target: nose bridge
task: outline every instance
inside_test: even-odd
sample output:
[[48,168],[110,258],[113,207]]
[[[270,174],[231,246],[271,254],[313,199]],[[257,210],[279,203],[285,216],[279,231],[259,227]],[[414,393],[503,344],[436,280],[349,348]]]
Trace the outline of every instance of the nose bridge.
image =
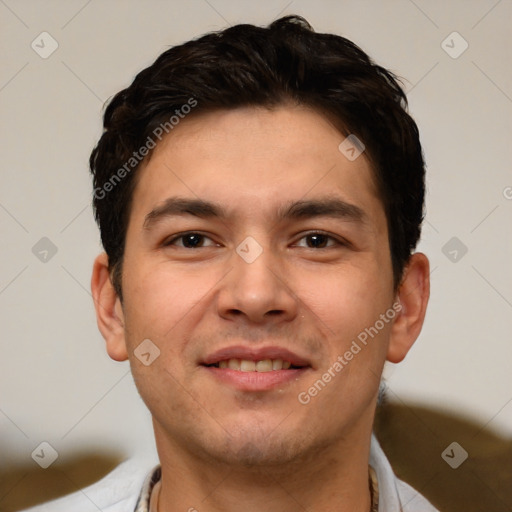
[[262,245],[253,237],[249,236],[239,244],[231,258],[233,269],[220,292],[219,297],[219,314],[225,317],[243,315],[253,322],[261,322],[271,317],[276,317],[290,319],[296,314],[297,307],[295,299],[286,281],[281,263],[278,256],[272,252],[268,245]]

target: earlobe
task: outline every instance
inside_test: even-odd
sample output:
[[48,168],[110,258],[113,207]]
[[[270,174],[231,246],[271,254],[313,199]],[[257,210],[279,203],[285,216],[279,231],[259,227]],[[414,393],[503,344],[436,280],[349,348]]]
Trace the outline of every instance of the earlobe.
[[401,306],[392,327],[387,356],[387,360],[393,363],[397,363],[403,360],[419,335],[423,325],[430,292],[429,269],[429,261],[423,253],[416,253],[411,256],[405,269],[403,278],[398,291],[397,298]]
[[110,357],[117,361],[125,361],[128,357],[124,332],[124,321],[123,312],[120,300],[112,284],[108,267],[108,258],[106,254],[102,253],[95,259],[91,281],[91,288],[96,314],[98,327],[106,342],[107,351]]

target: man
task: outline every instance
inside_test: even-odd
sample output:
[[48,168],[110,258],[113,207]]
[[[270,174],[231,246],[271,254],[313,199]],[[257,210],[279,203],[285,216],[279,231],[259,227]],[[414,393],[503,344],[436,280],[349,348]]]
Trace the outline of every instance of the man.
[[401,362],[421,331],[429,293],[429,265],[425,255],[413,252],[420,234],[424,196],[424,164],[416,125],[406,111],[406,97],[392,74],[372,62],[356,45],[339,36],[314,33],[303,18],[286,16],[264,29],[242,24],[169,49],[110,102],[104,116],[104,132],[90,159],[94,182],[94,205],[105,251],[94,263],[92,289],[98,321],[110,358],[129,361],[138,390],[152,414],[160,465],[153,470],[123,465],[98,484],[48,506],[48,510],[159,511],[271,511],[435,511],[415,490],[397,479],[372,432],[383,362]]

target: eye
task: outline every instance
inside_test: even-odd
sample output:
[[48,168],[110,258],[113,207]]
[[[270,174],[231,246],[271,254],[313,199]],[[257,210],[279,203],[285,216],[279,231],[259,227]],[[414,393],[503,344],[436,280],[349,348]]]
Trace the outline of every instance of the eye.
[[218,245],[210,238],[200,233],[194,232],[187,232],[173,237],[165,241],[163,245],[166,246],[176,246],[191,249]]
[[[329,235],[325,233],[319,232],[313,232],[303,236],[295,245],[297,246],[316,249],[320,249],[338,246],[344,245],[342,242]],[[302,240],[305,243],[301,243]]]

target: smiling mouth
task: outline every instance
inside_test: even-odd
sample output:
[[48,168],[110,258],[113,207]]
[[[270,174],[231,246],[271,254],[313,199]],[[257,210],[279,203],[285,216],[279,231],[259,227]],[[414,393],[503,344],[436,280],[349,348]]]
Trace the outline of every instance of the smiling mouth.
[[274,371],[306,368],[303,366],[294,365],[290,362],[282,359],[265,359],[256,361],[236,358],[230,358],[210,364],[206,364],[203,366],[223,369],[227,369],[244,372],[261,372],[261,373]]

